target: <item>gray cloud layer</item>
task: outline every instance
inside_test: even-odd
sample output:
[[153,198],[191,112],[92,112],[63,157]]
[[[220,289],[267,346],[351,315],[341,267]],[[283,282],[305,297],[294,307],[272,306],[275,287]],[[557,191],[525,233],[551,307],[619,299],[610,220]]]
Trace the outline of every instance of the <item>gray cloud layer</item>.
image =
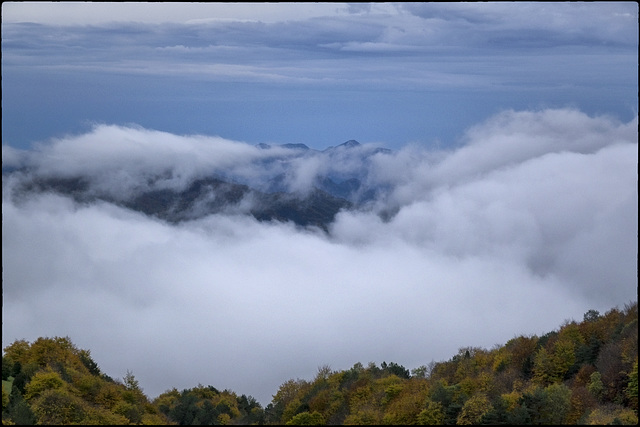
[[[468,130],[460,148],[431,152],[412,145],[396,152],[375,154],[363,165],[359,156],[294,155],[286,149],[261,150],[250,145],[215,137],[174,135],[136,127],[100,126],[86,134],[61,138],[28,153],[3,147],[3,165],[27,164],[39,175],[90,175],[107,190],[132,191],[152,173],[173,170],[167,185],[179,186],[194,177],[222,170],[252,183],[281,170],[294,168],[290,184],[304,189],[316,173],[367,170],[370,183],[385,184],[389,190],[369,210],[340,213],[326,235],[285,224],[260,223],[243,215],[216,215],[174,226],[106,203],[79,205],[51,193],[16,201],[10,196],[14,180],[3,176],[3,347],[17,338],[35,339],[39,336],[69,335],[79,347],[88,348],[107,374],[119,377],[132,370],[149,396],[155,396],[170,387],[184,388],[203,383],[252,395],[266,405],[282,382],[294,377],[311,378],[321,364],[344,370],[356,363],[394,361],[410,368],[451,357],[463,345],[486,346],[502,343],[516,335],[549,332],[569,317],[580,319],[589,308],[604,311],[637,298],[637,119],[625,124],[608,117],[590,117],[574,109],[520,112],[506,111]],[[377,213],[387,208],[398,213],[384,222]],[[268,161],[285,154],[285,164]]]
[[454,142],[467,127],[505,109],[577,108],[591,115],[609,113],[626,122],[637,114],[638,60],[638,5],[631,2],[453,2],[345,4],[341,3],[257,3],[248,8],[242,3],[51,3],[4,2],[2,20],[3,143],[22,148],[57,134],[86,131],[85,123],[135,124],[176,134],[189,133],[217,134],[226,138],[251,142],[302,143],[321,148],[353,137],[362,141],[383,141],[398,148],[414,140],[431,145]]
[[[540,85],[561,70],[575,83],[604,72],[593,58],[605,55],[609,58],[607,72],[614,72],[611,60],[625,63],[637,57],[637,5],[632,3],[520,3],[416,3],[388,5],[357,13],[339,13],[270,22],[255,20],[208,20],[154,23],[130,22],[103,22],[89,25],[17,22],[9,16],[7,24],[3,23],[3,67],[39,67],[54,71],[68,71],[189,76],[211,80],[303,84],[389,85],[393,87],[459,87],[488,88],[528,81]],[[554,70],[538,66],[547,62],[544,58],[556,58]],[[562,64],[557,63],[568,56],[573,59]]]

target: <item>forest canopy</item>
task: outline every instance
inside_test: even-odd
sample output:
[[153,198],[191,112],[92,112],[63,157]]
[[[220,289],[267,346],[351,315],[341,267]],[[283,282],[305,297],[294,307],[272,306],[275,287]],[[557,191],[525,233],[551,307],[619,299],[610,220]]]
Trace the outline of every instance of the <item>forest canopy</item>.
[[133,372],[127,371],[122,379],[114,379],[102,371],[89,350],[76,348],[69,337],[41,337],[32,342],[17,340],[2,350],[2,425],[23,424],[99,424],[212,425],[225,424],[348,425],[371,424],[431,425],[444,424],[638,424],[638,310],[635,302],[602,314],[590,309],[581,321],[568,320],[557,329],[540,336],[519,336],[493,348],[463,347],[448,360],[430,363],[410,370],[395,362],[356,364],[351,369],[335,371],[329,366],[321,366],[313,379],[288,379],[274,392],[272,401],[264,407],[251,396],[200,384],[180,391],[173,387],[152,400],[146,396]]

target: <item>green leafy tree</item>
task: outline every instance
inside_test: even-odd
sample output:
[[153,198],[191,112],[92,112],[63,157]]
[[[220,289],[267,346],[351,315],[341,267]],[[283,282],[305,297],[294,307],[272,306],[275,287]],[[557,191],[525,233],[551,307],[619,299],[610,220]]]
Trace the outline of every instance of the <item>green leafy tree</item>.
[[123,379],[125,385],[127,389],[133,391],[138,392],[142,392],[142,390],[139,385],[139,382],[131,371],[127,370],[127,371]]
[[424,379],[428,377],[429,373],[429,369],[426,365],[422,365],[418,367],[411,370],[411,375],[416,378],[420,378]]
[[599,399],[602,395],[604,390],[604,386],[602,380],[601,374],[595,370],[590,377],[590,381],[588,385],[588,389],[592,394],[595,397]]
[[565,419],[569,413],[571,402],[571,390],[563,384],[552,384],[545,388],[537,386],[523,395],[521,402],[526,409],[529,415],[530,422],[534,424],[563,424]]
[[552,360],[550,355],[545,347],[541,347],[536,353],[533,360],[533,379],[536,383],[541,385],[545,385],[553,381],[552,366]]
[[426,408],[419,413],[417,417],[417,425],[442,425],[444,422],[445,416],[443,408],[442,403],[429,400],[426,405]]
[[2,411],[4,412],[6,408],[8,408],[10,400],[9,394],[5,389],[3,386],[2,391]]
[[97,363],[91,358],[90,350],[80,350],[78,355],[82,363],[88,370],[91,375],[98,376],[102,374],[99,368]]
[[128,419],[130,423],[137,424],[141,422],[143,413],[137,405],[131,403],[124,400],[121,400],[114,406],[113,411],[114,413],[119,415]]
[[[126,425],[130,423],[130,420],[122,416],[109,411],[94,407],[89,407],[85,409],[83,418],[79,424],[86,425]],[[154,423],[157,424],[164,424],[162,421]]]
[[325,423],[324,417],[319,412],[315,411],[311,413],[305,411],[297,414],[288,421],[285,425],[324,425]]
[[25,399],[29,401],[39,396],[47,390],[63,388],[65,383],[57,372],[48,369],[36,373],[32,379],[27,385],[25,389]]
[[568,337],[564,337],[555,342],[552,360],[553,364],[553,377],[554,381],[562,381],[575,362],[575,343]]
[[585,313],[583,318],[584,322],[594,322],[598,320],[600,316],[600,315],[599,311],[591,309]]
[[483,393],[477,393],[465,402],[457,419],[457,425],[471,425],[478,424],[483,417],[493,409],[493,407],[487,396]]
[[380,412],[372,408],[364,408],[362,409],[357,409],[356,411],[352,411],[344,420],[344,425],[377,425],[381,424],[381,416]]
[[459,413],[462,407],[460,403],[454,399],[457,389],[455,385],[451,386],[447,385],[445,381],[439,380],[432,385],[429,398],[433,401],[441,404],[444,412],[444,424],[455,424]]
[[2,357],[2,380],[6,382],[9,378],[13,376],[13,368],[14,362],[10,359],[4,355]]
[[52,425],[63,425],[78,424],[82,422],[85,417],[85,410],[87,406],[81,399],[71,394],[66,390],[61,388],[55,389],[47,389],[33,401],[31,405],[36,416],[39,424]]
[[113,380],[101,372],[89,351],[76,348],[68,337],[40,338],[31,344],[21,339],[6,347],[3,356],[3,424],[161,424],[174,423],[195,425],[202,424],[403,424],[637,424],[637,302],[622,309],[612,309],[604,315],[588,311],[582,323],[566,322],[560,328],[541,337],[517,337],[489,351],[474,347],[464,347],[449,360],[414,369],[411,374],[400,364],[383,362],[379,367],[371,361],[366,367],[359,363],[344,371],[333,371],[327,366],[320,367],[313,381],[291,380],[284,383],[264,410],[253,398],[200,385],[182,392],[172,389],[149,402],[133,373],[127,371],[123,381]]
[[387,363],[383,361],[381,365],[381,369],[389,374],[394,375],[400,378],[408,379],[411,376],[409,370],[403,366],[393,362]]
[[30,405],[23,399],[22,395],[11,393],[8,411],[8,418],[13,421],[14,424],[19,425],[32,425],[36,424],[37,419],[35,414],[33,412]]
[[404,391],[395,398],[392,403],[388,405],[385,409],[382,420],[382,424],[393,425],[408,425],[416,423],[418,416],[422,410],[424,405],[423,404],[425,399],[423,395],[406,387]]
[[481,417],[477,424],[490,425],[496,425],[515,424],[511,421],[509,410],[510,402],[505,399],[501,396],[497,396],[494,400],[491,401],[491,406],[489,410]]
[[629,374],[629,379],[627,387],[625,390],[625,393],[630,402],[632,409],[638,410],[638,358],[636,357],[632,370]]
[[17,340],[3,349],[4,353],[3,358],[3,366],[5,362],[5,359],[13,363],[19,362],[22,364],[27,364],[29,357],[30,345],[28,341],[24,340]]
[[555,383],[557,384],[552,384],[545,388],[545,396],[544,405],[541,412],[541,419],[544,424],[564,424],[571,407],[571,390],[566,385]]
[[585,424],[590,425],[638,425],[638,416],[633,410],[616,405],[605,406],[599,407],[590,412],[585,421]]

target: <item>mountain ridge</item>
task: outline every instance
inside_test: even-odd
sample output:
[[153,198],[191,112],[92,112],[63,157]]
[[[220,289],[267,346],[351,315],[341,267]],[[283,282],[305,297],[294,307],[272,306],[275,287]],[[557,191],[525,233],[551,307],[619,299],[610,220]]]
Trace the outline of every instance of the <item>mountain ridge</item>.
[[[380,153],[389,154],[391,150],[363,145],[353,138],[341,144],[318,151],[300,143],[279,145],[286,151],[275,151],[272,155],[260,156],[241,166],[239,174],[234,168],[213,170],[208,173],[181,170],[178,165],[152,169],[122,169],[116,161],[107,165],[96,174],[89,170],[75,173],[59,168],[58,172],[41,170],[36,166],[23,166],[19,168],[3,168],[3,188],[5,181],[4,177],[14,176],[19,184],[9,189],[17,199],[29,193],[51,192],[68,197],[78,203],[107,202],[172,223],[194,220],[213,214],[242,214],[249,215],[260,221],[292,222],[301,227],[318,227],[326,231],[340,211],[363,208],[389,189],[369,178],[370,156]],[[259,150],[271,150],[273,146],[262,143],[255,146]],[[304,169],[310,168],[312,176]],[[256,173],[250,172],[254,166]]]
[[[82,177],[69,177],[67,178],[41,178],[21,184],[16,190],[16,197],[24,196],[29,193],[43,193],[50,192],[65,196],[79,203],[89,203],[99,200],[107,202],[173,223],[178,223],[202,218],[214,214],[226,213],[247,214],[260,221],[292,222],[301,227],[318,227],[325,231],[340,210],[353,208],[353,204],[346,200],[332,195],[316,187],[306,194],[286,193],[282,192],[268,193],[261,192],[246,185],[234,183],[211,177],[193,180],[183,191],[168,189],[152,189],[139,193],[132,197],[119,200],[108,194],[92,191],[90,183]],[[242,205],[243,201],[248,201],[247,206]]]

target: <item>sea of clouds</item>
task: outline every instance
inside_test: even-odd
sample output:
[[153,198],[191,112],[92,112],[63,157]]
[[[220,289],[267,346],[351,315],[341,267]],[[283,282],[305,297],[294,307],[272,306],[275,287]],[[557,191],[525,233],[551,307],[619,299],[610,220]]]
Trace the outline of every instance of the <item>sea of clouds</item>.
[[[542,334],[558,328],[567,319],[581,320],[587,309],[605,310],[637,300],[638,196],[638,119],[625,123],[607,116],[589,116],[574,109],[505,111],[469,129],[456,148],[436,149],[409,144],[396,152],[379,151],[380,145],[364,144],[351,150],[303,153],[277,146],[266,149],[220,137],[172,134],[133,126],[97,125],[89,133],[54,139],[28,152],[3,146],[3,171],[26,166],[26,170],[3,174],[2,226],[3,292],[3,347],[18,339],[34,340],[41,336],[69,336],[78,347],[89,349],[104,373],[118,379],[131,370],[151,398],[175,386],[180,390],[201,384],[251,395],[266,406],[282,383],[291,378],[312,379],[320,365],[345,370],[357,362],[396,362],[410,369],[452,357],[463,346],[493,347],[519,335]],[[364,208],[338,213],[327,233],[290,224],[261,222],[243,214],[216,214],[174,225],[102,201],[80,204],[60,195],[45,192],[15,197],[15,184],[29,177],[86,177],[97,190],[124,197],[152,188],[182,189],[194,179],[216,174],[260,189],[272,177],[284,173],[288,191],[308,192],[319,175],[347,176],[356,170],[369,186],[386,189]]]

